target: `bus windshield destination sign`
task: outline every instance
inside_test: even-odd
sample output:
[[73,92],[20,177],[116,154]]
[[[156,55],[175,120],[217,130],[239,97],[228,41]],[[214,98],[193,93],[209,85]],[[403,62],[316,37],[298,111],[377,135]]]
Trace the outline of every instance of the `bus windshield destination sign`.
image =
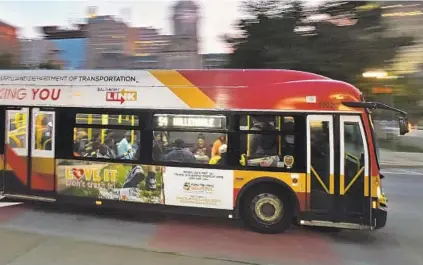
[[191,115],[165,114],[155,114],[154,117],[154,121],[155,127],[178,128],[200,128],[221,129],[226,129],[226,117],[222,116]]

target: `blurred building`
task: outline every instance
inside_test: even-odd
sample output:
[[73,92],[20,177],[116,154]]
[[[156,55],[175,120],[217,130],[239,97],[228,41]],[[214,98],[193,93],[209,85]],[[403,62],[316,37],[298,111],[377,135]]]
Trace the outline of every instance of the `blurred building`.
[[119,68],[121,63],[114,65],[113,58],[125,58],[133,54],[133,32],[127,24],[120,20],[111,16],[98,16],[92,15],[92,17],[88,19],[87,32],[88,39],[87,48],[87,68]]
[[420,66],[423,62],[423,2],[413,1],[381,1],[383,2],[378,2],[381,6],[383,12],[382,17],[384,22],[388,27],[388,36],[411,36],[415,38],[416,45],[401,48],[393,65],[393,70],[399,73],[403,74],[415,72],[421,70]]
[[19,42],[17,36],[17,28],[4,22],[0,21],[0,55],[3,54],[10,54],[12,57],[12,61],[14,64],[18,64],[20,59],[19,58]]
[[213,53],[211,54],[202,54],[201,57],[201,64],[203,69],[208,69],[225,68],[227,64],[229,61],[229,55],[225,53]]
[[163,55],[163,68],[184,69],[192,69],[201,68],[201,57],[198,51],[198,34],[199,12],[199,8],[193,1],[187,0],[183,0],[178,2],[172,7],[173,11],[173,15],[172,19],[173,25],[173,37],[172,35],[168,46],[164,48],[162,55]]
[[131,56],[130,68],[133,69],[158,69],[162,68],[163,63],[162,61],[162,57],[158,54],[154,55],[136,56]]
[[137,36],[134,45],[134,56],[147,56],[156,55],[162,52],[164,48],[169,44],[171,37],[167,35],[161,35],[157,29],[152,27],[141,27],[139,28],[135,28]]
[[49,41],[49,42],[53,43],[54,47],[59,51],[58,56],[63,63],[63,69],[82,69],[86,68],[87,37],[87,28],[86,24],[79,24],[71,28],[61,28],[57,26],[45,26],[41,28],[44,35],[44,39]]
[[65,62],[60,57],[61,52],[57,46],[51,40],[39,39],[20,39],[20,65],[26,68],[38,68],[41,64],[45,64],[50,63],[65,68]]

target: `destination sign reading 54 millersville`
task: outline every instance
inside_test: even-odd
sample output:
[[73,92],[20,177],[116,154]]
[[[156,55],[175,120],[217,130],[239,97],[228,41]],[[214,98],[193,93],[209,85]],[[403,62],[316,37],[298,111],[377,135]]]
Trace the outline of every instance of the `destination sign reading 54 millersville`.
[[155,127],[178,128],[200,128],[221,129],[226,129],[226,117],[218,115],[214,116],[194,115],[172,114],[155,114],[154,117],[154,123]]

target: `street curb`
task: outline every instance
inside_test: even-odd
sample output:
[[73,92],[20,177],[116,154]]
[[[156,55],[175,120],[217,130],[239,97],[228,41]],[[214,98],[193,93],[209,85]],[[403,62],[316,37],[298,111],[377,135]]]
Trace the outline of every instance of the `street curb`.
[[423,164],[419,165],[420,164],[414,164],[410,165],[404,164],[396,164],[388,163],[384,164],[386,163],[381,163],[380,166],[382,168],[423,168]]

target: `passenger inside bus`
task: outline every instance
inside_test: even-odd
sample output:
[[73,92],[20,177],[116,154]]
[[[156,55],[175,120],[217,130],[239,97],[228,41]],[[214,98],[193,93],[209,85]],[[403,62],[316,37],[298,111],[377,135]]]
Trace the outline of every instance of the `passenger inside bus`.
[[[260,158],[264,157],[277,155],[278,136],[274,134],[251,134],[250,139],[250,158]],[[274,124],[274,118],[265,116],[252,116],[253,125],[251,129],[253,131],[276,131]]]
[[158,161],[162,160],[165,153],[165,149],[167,145],[167,144],[164,140],[164,132],[154,132],[153,134],[154,138],[153,142],[152,155],[153,160]]
[[277,167],[292,169],[295,159],[295,118],[291,116],[256,115],[252,116],[247,115],[240,120],[240,131],[251,131],[247,134],[241,134],[240,142],[241,146],[241,151],[240,164],[244,166]]
[[211,158],[209,164],[211,164],[224,165],[226,162],[227,150],[227,146],[226,144],[222,144],[219,148],[219,154]]
[[211,156],[218,156],[219,154],[219,148],[222,144],[226,144],[226,134],[220,134],[218,138],[213,144],[212,150],[211,152]]
[[192,149],[192,153],[193,153],[197,161],[208,163],[210,158],[210,148],[207,147],[205,142],[205,138],[203,134],[199,134],[198,137],[196,146]]
[[186,149],[184,141],[179,138],[175,140],[175,146],[172,151],[171,151],[164,156],[164,161],[174,162],[191,163],[195,163],[196,159],[192,152]]
[[[100,133],[94,133],[91,141],[88,140],[87,129],[78,128],[75,133],[74,150],[74,155],[79,156],[99,158],[112,159],[131,159],[129,160],[137,159],[137,155],[133,156],[139,151],[139,132],[135,136],[135,141],[134,145],[130,145],[131,137],[131,132],[126,132],[122,130],[106,130],[102,129]],[[122,137],[121,144],[121,151],[128,150],[122,153],[118,153],[119,146],[120,145],[116,143],[116,139],[120,136]],[[122,144],[122,139],[124,141]]]
[[122,139],[118,144],[118,155],[124,157],[124,159],[131,159],[132,157],[132,147],[130,143],[131,139],[131,131],[130,133],[129,131],[125,133],[123,138]]
[[295,151],[295,142],[294,127],[295,125],[293,120],[287,120],[286,122],[284,118],[284,123],[282,124],[282,128],[285,134],[282,138],[282,141],[281,146],[282,144],[281,152],[281,156],[285,156],[288,155],[293,156]]

